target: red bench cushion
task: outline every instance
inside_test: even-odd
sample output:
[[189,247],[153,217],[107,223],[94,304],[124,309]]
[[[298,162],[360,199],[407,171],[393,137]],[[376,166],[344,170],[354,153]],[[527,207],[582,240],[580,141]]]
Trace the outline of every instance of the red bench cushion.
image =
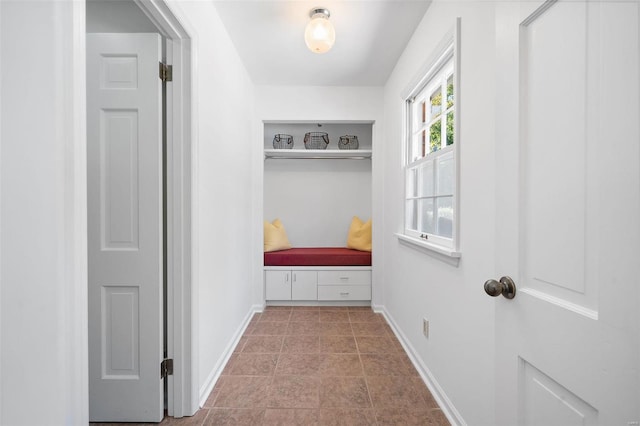
[[317,248],[294,248],[280,251],[264,253],[264,266],[371,266],[371,252],[367,252],[339,247],[321,247]]

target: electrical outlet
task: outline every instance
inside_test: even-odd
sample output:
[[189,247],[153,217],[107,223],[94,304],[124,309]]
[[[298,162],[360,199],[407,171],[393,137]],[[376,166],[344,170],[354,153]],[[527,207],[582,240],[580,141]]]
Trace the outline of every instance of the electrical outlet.
[[423,318],[423,334],[427,339],[429,336],[429,321],[425,318]]

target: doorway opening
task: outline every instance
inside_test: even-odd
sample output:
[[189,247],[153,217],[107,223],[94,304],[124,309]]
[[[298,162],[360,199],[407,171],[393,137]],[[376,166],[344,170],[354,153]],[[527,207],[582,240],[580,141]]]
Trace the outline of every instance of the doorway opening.
[[[87,0],[87,32],[96,33],[157,33],[162,41],[162,62],[172,67],[172,80],[163,85],[162,127],[161,208],[159,213],[162,225],[160,250],[162,286],[161,340],[163,344],[160,357],[172,360],[173,374],[163,380],[162,406],[169,416],[178,417],[193,415],[198,408],[196,374],[192,348],[192,334],[193,324],[191,312],[191,184],[191,38],[178,18],[164,1],[140,0],[117,2],[102,0]],[[100,361],[102,366],[99,372],[89,371],[89,377],[105,373],[104,363]],[[149,361],[135,358],[132,363],[140,365]],[[134,305],[139,302],[134,295],[132,299]],[[104,328],[106,319],[103,315],[101,319]],[[113,8],[120,8],[120,12],[113,13]],[[109,13],[100,13],[106,9],[111,9]],[[105,344],[102,337],[97,344]],[[159,376],[160,368],[159,364],[156,370]]]

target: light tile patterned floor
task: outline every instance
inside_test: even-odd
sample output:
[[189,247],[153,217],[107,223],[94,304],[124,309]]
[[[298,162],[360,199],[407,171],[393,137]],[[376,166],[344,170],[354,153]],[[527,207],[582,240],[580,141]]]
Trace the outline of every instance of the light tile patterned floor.
[[204,407],[194,417],[178,419],[165,418],[163,425],[386,425],[450,425],[426,387],[401,346],[382,316],[365,307],[267,307],[263,313],[254,316]]

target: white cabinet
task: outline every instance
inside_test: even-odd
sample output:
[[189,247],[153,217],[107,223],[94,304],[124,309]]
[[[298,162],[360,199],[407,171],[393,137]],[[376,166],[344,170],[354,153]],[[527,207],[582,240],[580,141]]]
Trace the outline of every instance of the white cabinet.
[[329,271],[318,271],[318,300],[351,300],[355,301],[366,300],[371,300],[371,270],[331,270]]
[[298,300],[302,301],[309,300],[317,300],[318,296],[317,291],[317,271],[313,270],[267,270],[265,273],[265,296],[266,300]]
[[328,267],[324,269],[314,269],[314,267],[300,267],[300,269],[287,269],[287,267],[266,267],[265,272],[265,300],[271,301],[371,301],[371,268],[353,267],[346,269],[342,267]]

